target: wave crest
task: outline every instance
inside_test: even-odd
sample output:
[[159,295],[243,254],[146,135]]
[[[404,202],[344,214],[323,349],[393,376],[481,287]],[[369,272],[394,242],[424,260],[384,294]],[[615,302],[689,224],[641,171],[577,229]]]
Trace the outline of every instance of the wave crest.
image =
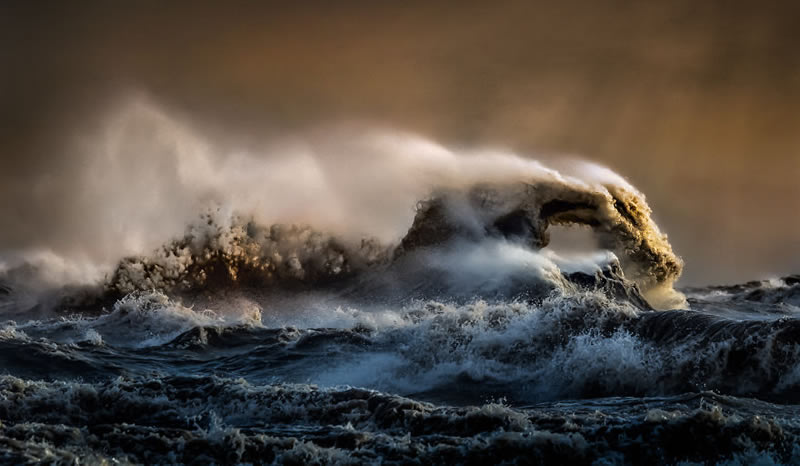
[[126,258],[120,262],[107,285],[109,289],[124,294],[139,290],[155,289],[175,292],[224,289],[234,286],[248,286],[259,287],[281,284],[285,286],[304,284],[322,284],[348,277],[367,267],[386,262],[389,250],[374,240],[364,239],[358,244],[353,244],[305,226],[283,225],[262,226],[241,217],[235,217],[229,225],[219,224],[211,214],[205,216],[203,224],[194,226],[184,237],[168,242],[153,255]]
[[456,238],[479,240],[487,236],[497,236],[523,243],[535,249],[545,248],[550,243],[549,226],[578,224],[590,226],[597,236],[599,246],[618,254],[627,277],[637,283],[654,303],[663,307],[683,304],[683,299],[674,293],[656,293],[671,289],[683,270],[683,262],[673,251],[671,245],[650,216],[651,210],[641,194],[620,186],[607,186],[601,187],[561,182],[548,182],[478,185],[466,191],[446,191],[420,203],[412,226],[397,250],[397,256],[421,248],[438,245]]

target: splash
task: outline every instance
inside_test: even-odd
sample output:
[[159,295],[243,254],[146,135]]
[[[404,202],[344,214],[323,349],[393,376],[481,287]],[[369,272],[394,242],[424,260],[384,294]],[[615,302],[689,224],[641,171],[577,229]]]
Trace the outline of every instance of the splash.
[[213,214],[209,213],[203,216],[207,221],[194,225],[184,237],[171,241],[151,255],[125,258],[119,264],[106,287],[122,294],[151,289],[165,290],[175,292],[205,290],[221,290],[234,287],[247,287],[288,286],[292,284],[321,285],[349,277],[371,266],[387,262],[388,249],[374,240],[365,239],[357,243],[348,242],[306,227],[278,224],[266,227],[237,216],[225,225],[217,223]]
[[[499,238],[536,252],[549,245],[549,225],[588,225],[595,234],[599,249],[616,253],[626,276],[644,291],[656,307],[676,307],[683,299],[671,289],[683,265],[653,220],[644,196],[615,172],[581,161],[561,171],[509,151],[452,149],[409,133],[351,125],[263,142],[238,145],[202,136],[200,131],[141,96],[127,101],[111,119],[101,138],[81,146],[89,153],[84,174],[76,179],[78,195],[66,209],[82,220],[80,227],[63,228],[65,239],[76,251],[52,249],[54,257],[91,258],[111,273],[104,286],[120,295],[137,290],[192,291],[242,286],[257,287],[328,284],[372,272],[377,267],[391,266],[411,254],[424,255],[427,248],[466,240],[493,250]],[[551,267],[547,258],[531,260]],[[197,222],[199,212],[212,211]]]
[[481,184],[465,191],[445,192],[419,204],[414,223],[398,249],[397,254],[446,242],[459,237],[478,241],[487,236],[504,237],[527,245],[537,250],[546,247],[550,241],[548,229],[551,225],[587,225],[594,231],[600,247],[614,252],[620,257],[626,276],[641,286],[655,304],[664,307],[680,304],[683,298],[670,291],[682,272],[683,262],[673,251],[666,237],[651,218],[651,211],[643,196],[630,186],[614,185],[597,186],[565,181],[516,182],[507,184]]

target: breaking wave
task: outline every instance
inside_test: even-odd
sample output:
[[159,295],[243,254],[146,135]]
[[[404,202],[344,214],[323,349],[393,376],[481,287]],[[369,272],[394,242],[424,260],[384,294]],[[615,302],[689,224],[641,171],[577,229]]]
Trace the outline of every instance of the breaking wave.
[[[536,299],[451,302],[420,300],[397,306],[346,307],[328,299],[320,311],[299,299],[282,300],[279,306],[262,305],[240,296],[222,311],[187,307],[159,292],[134,292],[120,299],[107,313],[3,324],[0,334],[0,364],[10,375],[0,377],[0,441],[7,461],[29,458],[66,461],[79,457],[98,462],[112,456],[134,462],[184,462],[197,455],[215,461],[406,461],[413,457],[460,462],[477,457],[568,459],[579,464],[635,457],[647,462],[707,461],[792,463],[798,459],[795,401],[800,400],[800,321],[782,316],[744,321],[691,310],[658,312],[617,294],[621,289],[596,285],[616,278],[612,267],[601,271],[589,287],[585,275],[564,275],[566,287]],[[798,285],[789,278],[765,286],[781,294]],[[689,297],[697,308],[720,299],[714,294],[710,301]],[[686,448],[686,442],[704,439],[702,448]],[[767,291],[766,304],[776,298]]]
[[[104,171],[122,162],[132,172],[129,128],[159,137],[144,138],[144,167],[153,151],[162,170],[148,174],[154,192],[170,194],[160,204],[136,198],[146,186],[131,185],[132,195],[109,190],[109,202],[132,212],[132,219],[109,218],[90,210],[77,244],[86,241],[83,261],[62,251],[12,251],[0,259],[0,458],[6,461],[173,463],[194,462],[308,463],[529,461],[586,464],[798,462],[797,407],[800,397],[800,281],[796,276],[738,285],[674,290],[684,265],[652,218],[643,194],[610,170],[580,161],[558,170],[508,152],[452,150],[415,136],[386,132],[341,130],[278,146],[287,155],[262,158],[246,153],[215,155],[218,148],[152,105],[140,103],[113,120],[111,152],[92,169]],[[588,251],[554,249],[549,239],[554,226],[584,229],[594,242]],[[85,181],[103,194],[120,174],[111,169],[103,182]],[[116,238],[120,246],[110,256],[103,253]]]
[[[81,247],[83,262],[102,257],[94,271],[66,252],[40,251],[48,260],[33,263],[25,250],[0,255],[0,273],[6,285],[27,291],[67,284],[85,285],[106,273],[105,288],[124,294],[135,290],[196,291],[240,285],[252,287],[326,284],[374,272],[375,266],[394,264],[414,252],[416,263],[429,247],[451,245],[457,241],[492,245],[500,239],[535,252],[548,246],[550,225],[579,225],[593,230],[597,250],[615,253],[628,280],[636,284],[654,306],[661,308],[681,307],[683,300],[672,288],[682,269],[682,262],[652,219],[644,196],[619,175],[588,162],[572,161],[557,171],[537,161],[502,150],[454,150],[413,135],[389,131],[343,128],[267,145],[265,155],[214,144],[149,101],[133,100],[112,118],[101,138],[102,155],[87,161],[87,175],[73,191],[86,192],[66,208],[77,210],[71,218],[83,220],[72,242]],[[102,198],[109,204],[101,208],[80,204],[86,198]],[[202,209],[210,209],[197,221],[189,220]],[[162,194],[157,200],[143,193]]]

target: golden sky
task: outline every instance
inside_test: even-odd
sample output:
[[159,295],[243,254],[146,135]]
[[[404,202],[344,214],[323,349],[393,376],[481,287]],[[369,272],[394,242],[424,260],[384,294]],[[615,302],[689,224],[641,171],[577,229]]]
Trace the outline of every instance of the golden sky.
[[505,2],[128,2],[4,2],[0,9],[0,217],[4,219],[0,245],[9,248],[50,241],[55,233],[40,233],[58,223],[70,198],[66,182],[58,202],[37,197],[30,184],[70,176],[81,162],[63,146],[87,127],[97,124],[104,110],[127,91],[142,91],[219,137],[243,140],[353,119],[416,132],[447,144],[507,147],[525,153],[571,153],[604,163],[626,177],[647,195],[656,217],[686,262],[685,283],[729,282],[800,271],[800,2],[671,1],[658,2],[561,0]]

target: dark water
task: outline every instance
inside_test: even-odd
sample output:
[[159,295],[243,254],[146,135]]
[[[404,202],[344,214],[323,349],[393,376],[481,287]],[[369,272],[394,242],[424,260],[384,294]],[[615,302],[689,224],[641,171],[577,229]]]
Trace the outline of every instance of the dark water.
[[[160,291],[134,292],[93,313],[64,309],[57,316],[4,322],[0,331],[0,446],[3,462],[124,463],[359,463],[714,464],[791,464],[800,461],[800,315],[800,279],[795,277],[738,286],[686,290],[688,310],[655,311],[635,296],[637,291],[610,267],[594,275],[563,275],[557,285],[536,293],[443,298],[378,299],[363,281],[343,290],[269,293],[243,290],[207,298],[169,297]],[[14,293],[8,287],[3,305],[10,306]]]
[[[406,236],[393,248],[368,240],[352,243],[302,227],[262,226],[246,220],[217,225],[211,216],[150,256],[125,258],[105,280],[80,286],[46,286],[47,267],[24,264],[0,270],[0,313],[6,321],[0,324],[0,456],[7,463],[53,462],[70,464],[275,463],[283,464],[440,463],[497,464],[800,464],[800,276],[733,286],[683,290],[685,297],[671,288],[684,265],[651,219],[642,195],[618,188],[595,192],[589,185],[552,182],[482,188],[422,203]],[[548,226],[575,223],[592,228],[599,248],[569,255],[548,249]]]

